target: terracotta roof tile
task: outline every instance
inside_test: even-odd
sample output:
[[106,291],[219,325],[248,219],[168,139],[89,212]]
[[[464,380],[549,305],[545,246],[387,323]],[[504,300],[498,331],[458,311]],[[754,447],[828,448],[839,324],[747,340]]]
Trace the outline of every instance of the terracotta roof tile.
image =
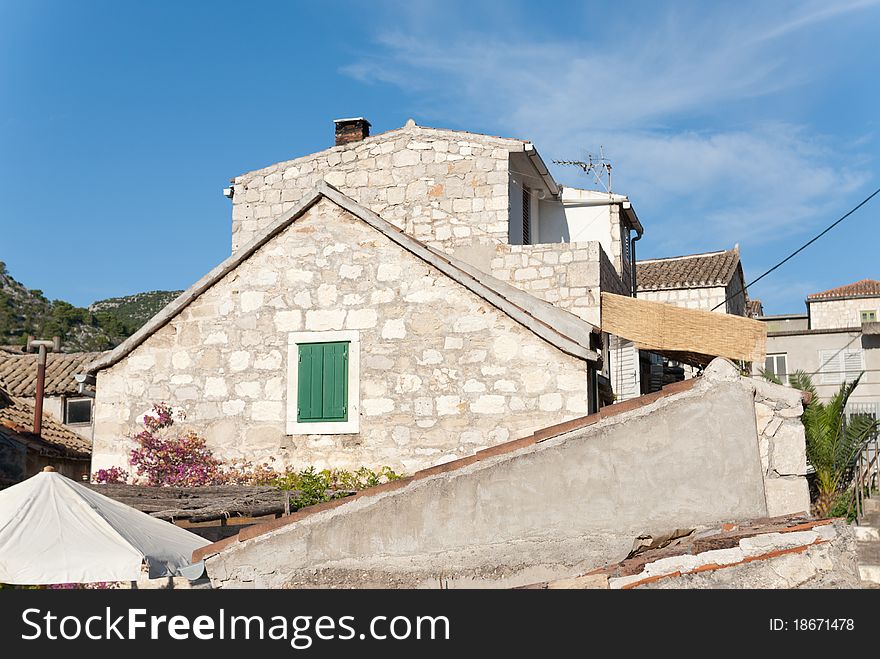
[[809,295],[806,301],[818,301],[834,299],[841,299],[853,297],[871,297],[875,296],[880,297],[880,281],[869,279],[864,279],[856,282]]
[[26,444],[37,445],[42,449],[66,457],[88,457],[91,453],[91,442],[73,432],[47,415],[44,415],[41,435],[33,434],[34,408],[29,403],[9,395],[0,388],[0,434]]
[[737,248],[730,250],[701,254],[646,260],[637,262],[637,290],[657,290],[712,286],[726,286],[735,274],[740,262],[739,252]]
[[[74,378],[75,374],[84,372],[84,367],[102,354],[98,352],[84,352],[80,353],[49,353],[47,357],[45,395],[50,396],[75,395],[79,392]],[[10,354],[0,351],[0,387],[6,390],[11,396],[31,398],[35,396],[37,367],[37,354]]]

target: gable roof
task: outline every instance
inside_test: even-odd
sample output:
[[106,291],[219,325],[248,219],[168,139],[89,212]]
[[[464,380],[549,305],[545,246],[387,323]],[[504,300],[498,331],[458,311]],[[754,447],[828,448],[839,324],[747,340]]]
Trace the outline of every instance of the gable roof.
[[864,279],[859,281],[820,292],[812,294],[807,297],[807,302],[858,297],[880,297],[880,281],[869,279]]
[[322,180],[314,191],[250,242],[217,266],[158,313],[139,330],[113,350],[104,354],[86,367],[88,372],[92,373],[116,364],[157,331],[169,322],[189,304],[285,229],[321,199],[326,198],[377,230],[410,253],[433,266],[563,352],[588,361],[598,361],[598,355],[590,346],[590,338],[593,331],[599,331],[594,326],[574,315],[480,271],[472,266],[428,246],[405,233]]
[[42,454],[64,457],[87,459],[91,453],[91,442],[70,430],[47,415],[43,418],[41,435],[33,434],[34,408],[30,404],[9,394],[0,387],[0,436],[14,440],[36,449]]
[[[79,353],[49,353],[47,357],[45,383],[45,396],[61,396],[78,394],[78,386],[74,379],[74,375],[85,372],[86,365],[97,359],[103,353],[97,352],[83,352]],[[37,354],[13,354],[0,351],[0,386],[11,396],[33,398],[36,392]]]
[[740,257],[738,248],[729,250],[682,256],[637,261],[637,288],[644,291],[703,287],[726,286],[740,267]]

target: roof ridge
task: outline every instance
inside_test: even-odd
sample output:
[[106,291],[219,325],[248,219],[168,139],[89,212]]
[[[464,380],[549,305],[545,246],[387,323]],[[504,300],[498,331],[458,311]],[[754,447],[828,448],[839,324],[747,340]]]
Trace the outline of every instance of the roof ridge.
[[[868,278],[864,278],[857,281],[835,287],[807,295],[807,300],[839,297],[880,296],[880,280]],[[859,286],[867,290],[860,290]]]
[[666,257],[660,257],[648,259],[637,260],[637,264],[664,261],[680,260],[687,259],[714,256],[739,251],[735,248],[726,249],[709,252],[691,254]]
[[[472,267],[445,254],[440,254],[322,180],[318,185],[293,208],[267,227],[263,232],[219,264],[168,304],[136,332],[111,351],[85,366],[85,371],[92,373],[115,364],[131,352],[201,295],[288,227],[321,199],[326,198],[357,217],[417,257],[428,263],[487,301],[517,322],[562,351],[582,359],[594,361],[599,357],[590,347],[590,336],[595,326],[532,295],[483,273],[474,274]],[[540,323],[536,327],[529,319]]]

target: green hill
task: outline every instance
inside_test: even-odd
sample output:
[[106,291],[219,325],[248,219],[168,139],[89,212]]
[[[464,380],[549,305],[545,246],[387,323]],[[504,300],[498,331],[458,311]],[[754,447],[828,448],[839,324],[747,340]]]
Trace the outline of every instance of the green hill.
[[76,307],[62,300],[48,300],[41,290],[27,288],[9,274],[4,263],[0,260],[0,345],[24,346],[28,334],[41,338],[50,338],[57,335],[62,337],[63,352],[96,351],[111,349],[132,334],[157,312],[178,295],[181,291],[155,291],[97,301],[86,308]]

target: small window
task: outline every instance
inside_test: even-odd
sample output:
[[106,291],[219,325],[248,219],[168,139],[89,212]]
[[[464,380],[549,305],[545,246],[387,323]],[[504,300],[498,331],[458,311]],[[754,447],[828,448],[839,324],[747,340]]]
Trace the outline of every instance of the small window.
[[360,341],[358,331],[327,331],[323,332],[295,332],[289,334],[286,431],[288,435],[355,434],[359,432],[359,369]]
[[860,312],[861,322],[863,323],[872,322],[876,322],[877,318],[877,314],[876,310],[864,310]]
[[787,377],[788,379],[787,356],[786,352],[781,354],[771,354],[766,356],[765,363],[765,373],[776,377],[784,384],[788,384]]
[[82,399],[67,399],[65,406],[65,423],[69,425],[82,424],[87,424],[91,423],[92,409],[92,402],[91,398],[84,398]]

